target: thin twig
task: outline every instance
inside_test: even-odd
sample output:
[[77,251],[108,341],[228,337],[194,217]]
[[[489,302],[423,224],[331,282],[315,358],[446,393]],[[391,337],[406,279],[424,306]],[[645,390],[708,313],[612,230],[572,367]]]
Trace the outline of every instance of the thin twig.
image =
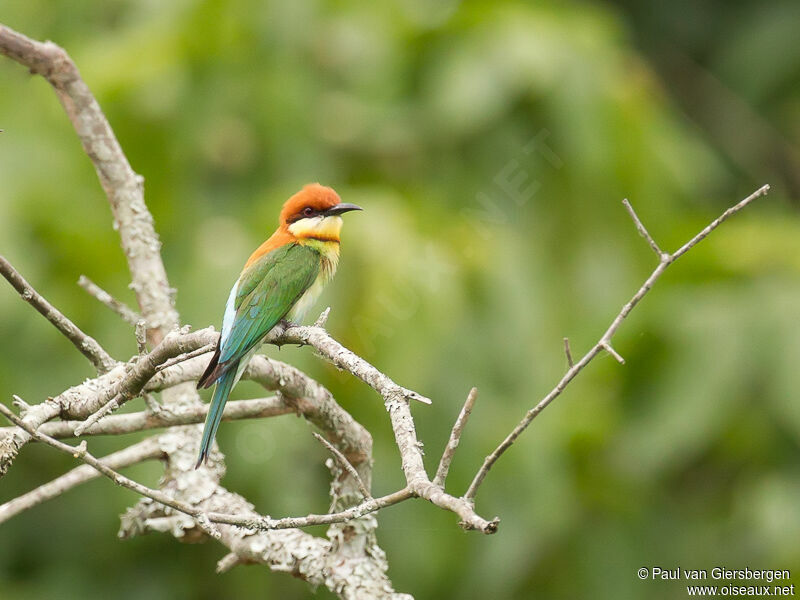
[[156,367],[156,372],[159,372],[174,365],[184,362],[193,358],[207,353],[213,351],[216,347],[216,343],[209,344],[190,352],[175,357]]
[[396,492],[378,498],[368,499],[355,506],[336,513],[320,514],[312,514],[302,517],[289,517],[276,519],[266,516],[254,519],[249,517],[212,512],[207,514],[209,520],[213,523],[224,524],[259,530],[273,530],[299,528],[346,522],[412,498],[415,494],[408,487]]
[[473,387],[470,391],[464,404],[451,431],[450,437],[443,453],[435,476],[432,483],[443,488],[455,451],[459,444],[462,433],[468,421],[477,398],[477,388]]
[[658,257],[660,261],[664,255],[660,248],[643,224],[627,199],[623,199],[623,204],[631,217],[638,231],[645,239]]
[[609,342],[603,342],[601,344],[602,348],[616,360],[621,364],[625,364],[624,358],[613,348]]
[[189,504],[171,497],[160,491],[149,488],[124,476],[108,466],[87,451],[85,439],[78,447],[67,445],[32,428],[9,409],[4,404],[0,403],[0,412],[14,424],[26,430],[31,436],[48,445],[83,461],[116,483],[139,494],[150,498],[164,505],[194,517],[197,524],[204,532],[215,538],[220,538],[220,533],[216,528],[208,524],[208,518],[204,512]]
[[112,412],[120,408],[120,401],[122,398],[122,394],[117,394],[97,411],[91,415],[85,420],[76,426],[74,432],[74,436],[80,436],[99,421],[99,420],[108,415]]
[[316,432],[312,432],[312,435],[326,448],[333,454],[340,466],[346,470],[355,481],[364,499],[371,499],[372,496],[355,468],[342,453],[323,437]]
[[95,367],[98,372],[102,374],[111,370],[117,363],[100,345],[96,340],[83,332],[70,320],[38,293],[4,257],[0,255],[0,273],[11,284],[24,300],[30,304],[63,334]]
[[[674,253],[659,253],[660,260],[658,265],[630,300],[624,306],[600,339],[583,357],[580,361],[570,368],[557,384],[538,404],[528,411],[524,417],[485,460],[473,479],[464,497],[469,501],[473,501],[477,490],[496,461],[514,442],[540,412],[562,393],[567,386],[601,351],[606,350],[619,360],[623,360],[612,348],[611,339],[627,316],[652,287],[670,265],[706,237],[717,227],[731,216],[768,192],[770,185],[764,185],[746,198],[727,210]],[[638,230],[640,222],[631,209],[630,209]],[[650,247],[658,248],[654,241]],[[647,229],[641,226],[640,232]],[[646,239],[650,236],[643,233]]]
[[143,318],[139,314],[124,303],[116,299],[110,294],[92,281],[88,277],[81,275],[78,281],[78,285],[86,291],[90,295],[121,317],[126,322],[134,326]]
[[563,340],[565,353],[569,369],[575,365],[573,359],[571,352],[569,338],[564,336]]
[[142,397],[147,408],[147,412],[154,414],[158,414],[162,412],[162,407],[153,394],[147,392],[143,392]]
[[730,217],[744,208],[754,200],[761,196],[766,195],[770,189],[770,185],[764,185],[748,197],[728,209],[680,248],[672,254],[671,261],[673,262],[704,239],[715,229]]
[[[0,505],[0,523],[4,522],[14,516],[62,494],[83,483],[99,477],[100,473],[90,465],[84,464],[47,483],[40,486],[25,494]],[[158,444],[156,437],[151,437],[98,460],[111,469],[118,469],[163,456],[163,451]]]

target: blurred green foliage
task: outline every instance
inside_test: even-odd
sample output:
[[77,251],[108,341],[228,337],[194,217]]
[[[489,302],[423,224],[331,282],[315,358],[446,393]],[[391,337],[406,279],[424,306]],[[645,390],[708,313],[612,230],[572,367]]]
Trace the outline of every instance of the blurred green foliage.
[[[671,270],[625,324],[616,343],[627,365],[602,356],[549,408],[492,471],[477,501],[481,514],[502,516],[501,532],[490,538],[462,533],[452,516],[416,501],[381,511],[379,535],[397,589],[422,598],[672,598],[684,595],[681,584],[638,581],[640,566],[800,568],[800,407],[797,390],[800,355],[800,146],[800,47],[796,42],[796,1],[563,2],[389,0],[379,3],[311,0],[29,1],[4,5],[0,20],[34,38],[51,39],[68,49],[99,100],[135,169],[143,175],[182,317],[196,327],[219,323],[225,298],[247,254],[273,230],[281,201],[307,181],[321,180],[367,210],[346,220],[340,273],[318,307],[333,306],[329,327],[340,340],[404,384],[434,399],[433,407],[413,407],[432,469],[469,387],[479,386],[480,398],[454,463],[448,487],[461,494],[483,457],[565,371],[561,337],[568,335],[576,355],[589,347],[652,268],[655,260],[619,203],[628,196],[662,247],[674,249],[730,204],[768,181],[774,192],[727,224]],[[131,304],[126,267],[96,175],[48,84],[5,59],[0,62],[0,249],[40,291],[120,358],[136,352],[131,330],[74,285],[82,273]],[[309,597],[307,585],[261,567],[240,567],[220,577],[213,573],[220,545],[182,546],[165,534],[117,542],[117,517],[136,497],[97,480],[0,526],[0,596],[12,599]],[[261,512],[275,516],[327,510],[325,456],[301,419],[224,424],[218,439],[229,460],[226,486],[247,496]],[[54,329],[7,289],[0,289],[0,394],[37,402],[92,374],[87,364]],[[403,483],[385,411],[372,391],[299,349],[265,349],[320,379],[375,437],[375,492],[387,493]],[[2,502],[73,467],[69,458],[32,444],[0,485]],[[128,471],[149,484],[157,483],[158,465],[140,465]],[[118,449],[123,439],[92,439],[96,454]],[[254,384],[242,383],[235,397],[261,394]]]

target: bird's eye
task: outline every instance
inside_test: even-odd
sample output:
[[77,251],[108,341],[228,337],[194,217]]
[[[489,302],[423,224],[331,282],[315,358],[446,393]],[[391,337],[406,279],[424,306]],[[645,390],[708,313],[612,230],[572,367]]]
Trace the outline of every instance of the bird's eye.
[[303,214],[307,217],[313,216],[314,212],[313,208],[309,207],[305,207],[303,210]]

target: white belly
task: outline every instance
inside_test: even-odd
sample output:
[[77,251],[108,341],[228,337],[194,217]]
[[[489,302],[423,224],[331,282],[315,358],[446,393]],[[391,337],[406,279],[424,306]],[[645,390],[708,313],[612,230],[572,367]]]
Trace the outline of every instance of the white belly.
[[291,321],[297,323],[301,322],[306,315],[308,311],[315,303],[321,294],[327,284],[334,276],[338,265],[339,251],[339,244],[328,242],[314,242],[321,251],[321,261],[319,274],[313,283],[300,298],[293,307],[287,314],[287,318]]
[[294,323],[300,323],[306,315],[308,311],[315,303],[321,294],[329,278],[324,278],[322,271],[311,286],[300,298],[291,310],[287,314],[287,318]]

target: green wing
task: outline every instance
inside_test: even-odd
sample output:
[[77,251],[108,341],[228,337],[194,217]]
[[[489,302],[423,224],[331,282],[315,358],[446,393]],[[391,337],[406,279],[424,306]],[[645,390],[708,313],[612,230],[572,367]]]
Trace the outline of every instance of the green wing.
[[261,340],[289,311],[316,279],[320,270],[320,257],[317,251],[299,244],[287,244],[268,253],[242,273],[234,302],[235,316],[230,332],[221,343],[219,360],[220,364],[238,360],[258,344]]

